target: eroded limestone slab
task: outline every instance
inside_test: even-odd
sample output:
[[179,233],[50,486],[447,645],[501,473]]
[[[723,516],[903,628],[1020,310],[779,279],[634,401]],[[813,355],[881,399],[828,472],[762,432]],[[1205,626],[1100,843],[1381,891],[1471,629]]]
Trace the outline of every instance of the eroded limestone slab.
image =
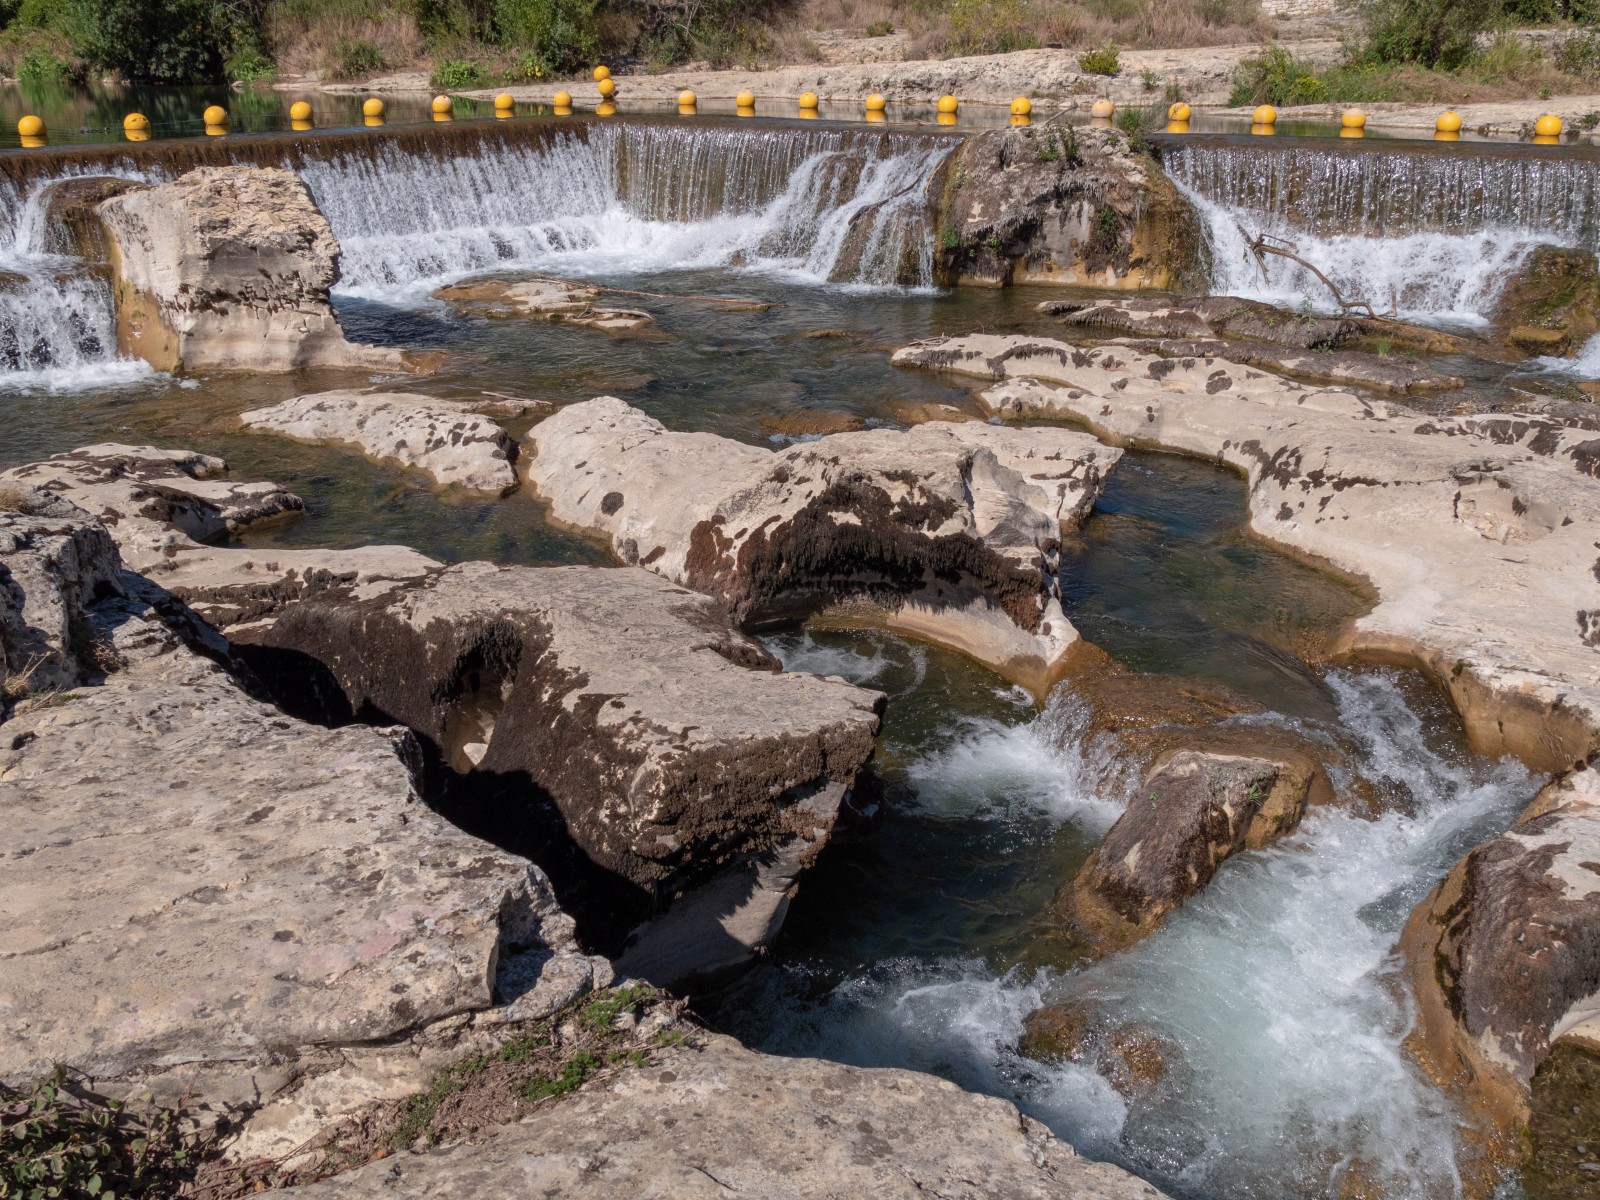
[[606,534],[620,557],[717,598],[736,621],[803,616],[829,605],[869,605],[894,627],[956,647],[1028,686],[1043,687],[1057,674],[1080,641],[1061,608],[1053,571],[1060,535],[1076,526],[1092,505],[1117,454],[1070,430],[1020,431],[978,423],[935,422],[904,431],[878,429],[832,435],[774,452],[709,434],[676,433],[621,400],[605,397],[563,409],[529,431],[528,480],[549,501],[556,520]]
[[596,305],[602,292],[599,288],[581,283],[543,277],[522,281],[491,280],[448,285],[437,290],[436,297],[466,310],[494,317],[518,316],[615,332],[634,331],[653,324],[655,319],[646,311]]
[[702,1048],[679,1051],[657,1067],[627,1071],[474,1143],[426,1154],[402,1154],[285,1194],[310,1200],[556,1195],[573,1198],[635,1196],[698,1198],[762,1197],[768,1200],[831,1200],[843,1196],[961,1200],[1164,1200],[1161,1192],[1117,1167],[1084,1159],[1008,1101],[971,1094],[930,1075],[757,1054],[722,1036],[710,1036]]
[[339,390],[297,397],[276,405],[244,412],[240,417],[245,427],[279,433],[300,441],[353,445],[371,458],[395,462],[424,471],[442,485],[456,485],[469,490],[504,495],[518,485],[513,465],[517,446],[497,423],[454,406],[430,401],[428,397],[407,393]]
[[976,335],[917,344],[896,353],[897,363],[956,371],[1000,382],[982,395],[991,411],[1009,418],[1071,417],[1115,442],[1160,446],[1230,463],[1248,476],[1250,525],[1256,532],[1285,548],[1371,581],[1378,603],[1341,638],[1340,649],[1424,666],[1449,692],[1477,749],[1490,755],[1513,753],[1536,768],[1559,769],[1588,753],[1600,728],[1600,580],[1595,547],[1600,537],[1600,423],[1590,415],[1555,412],[1434,418],[1337,390],[1312,388],[1219,358],[1159,358],[1116,346],[1083,349],[1049,339]]

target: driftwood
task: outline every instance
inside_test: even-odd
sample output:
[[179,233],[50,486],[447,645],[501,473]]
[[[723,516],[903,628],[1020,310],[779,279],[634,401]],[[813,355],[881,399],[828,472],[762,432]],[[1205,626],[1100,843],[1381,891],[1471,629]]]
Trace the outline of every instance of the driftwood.
[[1397,315],[1397,298],[1392,294],[1390,309],[1385,313],[1378,313],[1369,300],[1346,300],[1337,286],[1318,268],[1297,253],[1297,246],[1291,242],[1262,232],[1252,239],[1240,225],[1240,233],[1246,240],[1247,248],[1255,258],[1264,282],[1269,278],[1264,255],[1270,254],[1289,259],[1306,269],[1328,288],[1342,315],[1358,314],[1374,319],[1393,318]]

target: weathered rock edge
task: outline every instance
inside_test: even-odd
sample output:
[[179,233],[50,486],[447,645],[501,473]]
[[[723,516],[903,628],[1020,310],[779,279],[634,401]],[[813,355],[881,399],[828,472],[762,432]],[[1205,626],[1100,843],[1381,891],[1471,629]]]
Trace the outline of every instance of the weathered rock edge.
[[1058,429],[1018,431],[976,423],[932,423],[904,431],[882,429],[836,434],[774,452],[709,434],[674,432],[619,399],[604,397],[565,408],[529,430],[526,474],[561,523],[606,534],[619,557],[715,598],[737,624],[801,618],[827,606],[864,606],[894,628],[952,646],[1040,693],[1065,669],[1082,642],[1062,611],[1054,572],[1061,534],[1088,513],[1118,455],[1079,433]]
[[381,1196],[386,1198],[557,1195],[567,1197],[668,1196],[686,1198],[748,1196],[779,1200],[831,1200],[843,1196],[961,1200],[1164,1200],[1163,1193],[1115,1166],[1087,1161],[1006,1100],[967,1093],[937,1077],[898,1070],[869,1070],[816,1060],[758,1055],[723,1036],[707,1036],[702,1047],[670,1053],[658,1066],[621,1072],[609,1086],[591,1088],[477,1141],[437,1152],[398,1155],[284,1194],[314,1200]]
[[1250,528],[1279,546],[1372,583],[1378,603],[1342,634],[1334,650],[1423,668],[1450,695],[1476,751],[1492,756],[1511,753],[1536,770],[1562,770],[1590,752],[1600,730],[1600,559],[1600,420],[1584,416],[1512,414],[1439,418],[1335,390],[1311,388],[1217,358],[1161,358],[1114,346],[1083,349],[1049,339],[976,335],[919,343],[894,354],[898,364],[956,371],[1000,383],[982,395],[990,411],[1006,417],[1050,416],[1077,419],[1110,441],[1175,449],[1230,464],[1248,477]]

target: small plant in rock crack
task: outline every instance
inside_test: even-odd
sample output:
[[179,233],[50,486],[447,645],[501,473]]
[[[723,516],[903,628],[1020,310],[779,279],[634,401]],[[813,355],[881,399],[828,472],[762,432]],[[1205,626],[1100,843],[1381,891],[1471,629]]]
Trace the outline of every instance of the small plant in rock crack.
[[961,237],[959,232],[954,226],[946,225],[941,229],[939,237],[941,249],[948,251],[955,251],[961,244]]
[[994,252],[998,254],[1003,252],[1005,245],[1004,241],[997,235],[991,235],[987,240],[986,245]]
[[1082,164],[1075,131],[1071,126],[1067,127],[1064,134],[1058,127],[1051,126],[1042,131],[1036,141],[1036,153],[1039,160],[1046,162],[1063,162],[1070,167]]

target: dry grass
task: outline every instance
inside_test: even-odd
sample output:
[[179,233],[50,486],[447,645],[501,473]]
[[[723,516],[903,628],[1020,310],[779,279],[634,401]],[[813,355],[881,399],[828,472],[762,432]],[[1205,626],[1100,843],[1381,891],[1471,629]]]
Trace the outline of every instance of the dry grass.
[[313,2],[291,0],[270,8],[265,30],[278,70],[300,74],[319,71],[341,76],[351,47],[370,46],[385,66],[376,69],[398,69],[419,63],[425,51],[424,39],[411,12],[363,0],[345,0]]
[[0,485],[0,512],[9,513],[30,514],[38,510],[38,499],[29,492],[12,485]]

